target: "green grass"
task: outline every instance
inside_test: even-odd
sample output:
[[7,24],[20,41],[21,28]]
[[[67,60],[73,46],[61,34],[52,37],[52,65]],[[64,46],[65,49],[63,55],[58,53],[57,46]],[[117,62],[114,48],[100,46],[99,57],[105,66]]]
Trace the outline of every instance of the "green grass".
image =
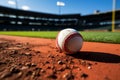
[[112,43],[120,43],[120,32],[81,32],[82,35],[85,41],[98,42]]
[[1,32],[0,33],[1,34],[7,35],[20,36],[32,37],[45,38],[53,38],[54,39],[58,33],[57,31],[38,31],[40,32],[36,31],[32,32],[34,31],[11,31],[3,32],[5,31]]
[[[120,32],[86,32],[82,31],[79,33],[81,33],[84,39],[84,41],[98,42],[113,43],[120,43]],[[57,31],[38,31],[40,32],[34,31],[36,32],[28,31],[1,31],[0,34],[8,35],[19,36],[35,37],[50,38],[55,39],[58,33]]]

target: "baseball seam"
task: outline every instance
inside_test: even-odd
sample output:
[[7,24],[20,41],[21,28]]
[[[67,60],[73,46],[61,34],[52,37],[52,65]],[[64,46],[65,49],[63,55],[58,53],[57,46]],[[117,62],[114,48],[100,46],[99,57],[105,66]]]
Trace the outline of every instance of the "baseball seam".
[[79,33],[75,32],[73,33],[72,33],[68,35],[67,34],[67,38],[66,36],[65,39],[63,41],[62,45],[63,51],[65,51],[67,53],[71,54],[74,53],[67,48],[67,44],[70,39],[75,36],[78,36],[82,38],[83,39],[81,35]]

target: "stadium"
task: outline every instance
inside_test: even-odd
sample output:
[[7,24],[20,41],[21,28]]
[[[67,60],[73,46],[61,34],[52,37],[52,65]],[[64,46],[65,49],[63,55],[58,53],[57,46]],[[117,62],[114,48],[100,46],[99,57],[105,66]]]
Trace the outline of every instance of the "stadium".
[[[120,80],[120,4],[120,0],[63,0],[1,0],[0,3],[0,80]],[[57,6],[56,4],[57,1]]]
[[[95,29],[104,29],[109,30],[111,29],[112,21],[112,11],[108,12],[101,13],[99,12],[93,13],[95,14],[85,15],[83,16],[79,14],[61,14],[63,15],[53,14],[43,13],[39,12],[27,11],[16,9],[0,6],[0,30],[6,31],[12,31],[16,30],[21,31],[19,30],[30,31],[38,31],[42,30],[47,31],[51,30],[53,31],[60,30],[66,28],[73,28],[78,30]],[[115,29],[120,29],[120,10],[116,10],[115,12],[116,14],[116,18],[115,19],[116,21],[115,26],[116,26]]]

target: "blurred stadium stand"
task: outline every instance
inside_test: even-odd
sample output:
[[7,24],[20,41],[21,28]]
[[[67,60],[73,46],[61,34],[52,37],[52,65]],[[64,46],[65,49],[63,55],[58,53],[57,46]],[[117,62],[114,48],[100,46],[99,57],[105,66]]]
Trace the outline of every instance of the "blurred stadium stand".
[[[66,28],[73,28],[78,30],[95,29],[111,29],[112,13],[112,12],[99,13],[95,13],[95,14],[81,16],[80,14],[67,14],[61,15],[53,14],[43,13],[37,12],[27,11],[16,9],[0,6],[0,30],[5,30],[3,31],[10,30],[8,31],[19,30],[23,30],[28,31],[33,30],[37,31],[44,30],[60,30]],[[115,21],[116,28],[115,26],[116,30],[118,27],[120,30],[120,10],[116,10],[116,23]]]

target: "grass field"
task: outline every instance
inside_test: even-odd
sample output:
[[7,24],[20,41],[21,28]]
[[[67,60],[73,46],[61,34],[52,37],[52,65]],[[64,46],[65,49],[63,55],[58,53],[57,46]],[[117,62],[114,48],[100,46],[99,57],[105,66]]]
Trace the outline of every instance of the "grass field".
[[[81,33],[84,39],[84,41],[98,42],[113,43],[120,43],[120,32],[86,32],[82,31],[79,33]],[[34,31],[35,32],[29,31],[3,31],[1,32],[0,33],[1,34],[7,35],[20,36],[34,37],[38,37],[39,39],[39,37],[44,38],[50,38],[55,39],[58,33],[57,31],[38,31],[40,32]]]

